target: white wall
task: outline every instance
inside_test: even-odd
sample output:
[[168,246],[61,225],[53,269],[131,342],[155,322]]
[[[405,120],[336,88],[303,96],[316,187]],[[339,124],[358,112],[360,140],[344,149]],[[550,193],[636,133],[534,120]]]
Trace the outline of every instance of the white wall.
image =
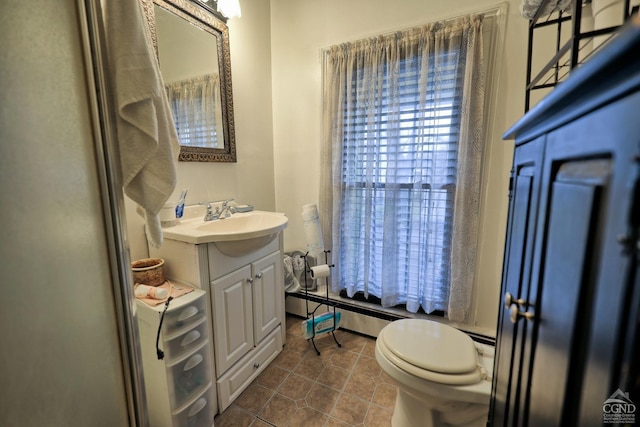
[[[493,1],[458,0],[402,0],[398,1],[378,0],[325,0],[321,1],[301,0],[271,0],[271,39],[273,86],[273,116],[276,192],[276,209],[287,213],[290,219],[289,226],[285,233],[285,250],[304,248],[305,244],[300,214],[302,204],[318,202],[322,101],[320,52],[322,48],[343,42],[414,26],[498,5]],[[525,81],[527,22],[518,15],[519,0],[510,0],[503,60],[499,67],[500,77],[497,87],[497,105],[493,112],[494,124],[492,136],[487,142],[484,172],[482,225],[479,258],[473,307],[472,324],[488,333],[495,333],[500,288],[502,259],[508,202],[507,195],[508,178],[512,157],[512,143],[501,141],[501,133],[523,114]]]

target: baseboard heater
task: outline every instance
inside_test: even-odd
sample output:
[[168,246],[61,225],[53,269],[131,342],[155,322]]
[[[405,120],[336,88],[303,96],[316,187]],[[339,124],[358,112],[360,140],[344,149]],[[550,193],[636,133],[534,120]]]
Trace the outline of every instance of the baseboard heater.
[[[403,316],[395,315],[390,313],[386,313],[375,310],[353,303],[346,302],[342,300],[332,299],[331,301],[335,304],[337,309],[341,309],[368,316],[388,321],[398,320],[404,318]],[[311,294],[307,294],[306,299],[313,302],[322,303],[326,299],[322,296]],[[288,293],[287,296],[301,299],[305,299],[305,296],[304,292],[298,292],[296,293]]]
[[[354,302],[344,301],[344,299],[331,299],[332,303],[334,303],[337,309],[350,312],[384,321],[390,322],[402,319],[408,318],[411,316],[404,316],[397,314],[385,312],[367,307],[355,301]],[[495,345],[495,339],[492,337],[468,331],[463,331],[467,334],[475,341],[484,344],[491,345]],[[317,303],[323,303],[325,297],[307,293],[306,297],[309,301]],[[286,293],[287,298],[295,298],[304,300],[305,296],[304,292]],[[360,333],[366,335],[370,335],[358,330],[353,330],[347,327],[343,329],[351,330],[353,332]],[[441,314],[439,317],[443,317]]]

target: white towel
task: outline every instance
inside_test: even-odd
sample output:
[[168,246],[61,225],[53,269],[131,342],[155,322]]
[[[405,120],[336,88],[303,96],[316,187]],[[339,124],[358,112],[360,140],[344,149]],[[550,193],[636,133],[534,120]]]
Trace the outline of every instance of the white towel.
[[108,0],[103,2],[109,66],[114,100],[117,109],[116,124],[124,192],[145,211],[146,231],[151,244],[157,247],[162,244],[162,234],[158,215],[161,209],[174,190],[176,182],[176,162],[179,144],[162,79],[140,1],[129,0],[121,1]]

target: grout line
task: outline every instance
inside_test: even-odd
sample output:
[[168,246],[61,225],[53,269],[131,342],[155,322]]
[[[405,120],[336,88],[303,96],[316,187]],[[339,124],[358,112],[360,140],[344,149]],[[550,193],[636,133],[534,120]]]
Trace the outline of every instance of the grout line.
[[278,427],[278,426],[256,415],[255,418],[255,419],[251,424],[252,426],[255,422],[255,420],[260,420],[260,421],[265,423],[269,425],[274,427]]

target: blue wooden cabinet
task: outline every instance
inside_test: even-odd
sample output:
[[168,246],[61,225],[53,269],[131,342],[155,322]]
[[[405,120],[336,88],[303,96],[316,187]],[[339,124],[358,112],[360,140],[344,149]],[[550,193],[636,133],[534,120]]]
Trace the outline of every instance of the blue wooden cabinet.
[[516,143],[510,189],[510,204],[502,283],[502,302],[499,320],[489,426],[602,426],[607,418],[618,416],[604,402],[619,390],[640,408],[640,316],[640,275],[637,270],[640,253],[640,19],[636,16],[609,45],[578,69],[507,132],[504,137]]

